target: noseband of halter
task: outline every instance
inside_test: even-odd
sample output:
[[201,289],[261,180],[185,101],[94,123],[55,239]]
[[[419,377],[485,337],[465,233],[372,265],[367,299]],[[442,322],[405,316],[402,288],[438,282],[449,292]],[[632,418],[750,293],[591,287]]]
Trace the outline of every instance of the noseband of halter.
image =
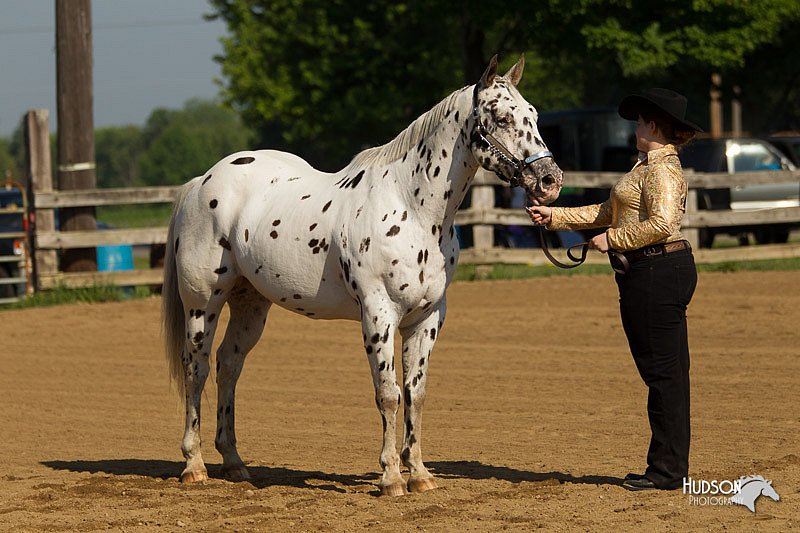
[[543,150],[527,157],[521,160],[515,156],[500,142],[486,130],[479,117],[477,96],[478,92],[478,85],[476,84],[473,90],[473,105],[472,116],[475,118],[477,126],[477,133],[481,140],[486,144],[489,151],[504,163],[513,169],[513,178],[508,178],[500,173],[494,172],[500,179],[508,183],[511,187],[521,186],[522,180],[522,172],[534,162],[544,158],[553,158],[553,154],[548,150]]

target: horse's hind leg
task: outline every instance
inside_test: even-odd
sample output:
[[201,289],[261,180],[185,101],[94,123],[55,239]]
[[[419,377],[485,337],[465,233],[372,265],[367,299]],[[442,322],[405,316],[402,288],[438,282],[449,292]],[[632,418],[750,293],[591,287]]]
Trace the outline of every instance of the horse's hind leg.
[[230,320],[223,340],[217,352],[217,374],[218,396],[217,428],[215,442],[216,449],[223,455],[222,474],[233,482],[251,479],[236,447],[235,426],[235,388],[247,354],[256,344],[262,333],[271,303],[255,290],[249,282],[243,279],[231,292],[228,302],[230,309]]
[[419,323],[411,327],[400,330],[403,341],[402,361],[404,378],[404,417],[405,425],[404,442],[401,454],[402,463],[411,470],[408,485],[409,492],[423,492],[437,487],[433,477],[423,464],[421,450],[422,428],[422,413],[425,399],[428,368],[431,353],[444,321],[445,311],[445,304],[443,301],[440,307]]
[[219,313],[224,303],[224,296],[218,295],[205,298],[197,293],[184,298],[187,337],[182,358],[184,370],[185,404],[186,414],[184,435],[181,448],[187,464],[181,475],[181,481],[187,483],[207,480],[208,476],[201,454],[200,424],[201,412],[201,396],[209,371],[209,357]]

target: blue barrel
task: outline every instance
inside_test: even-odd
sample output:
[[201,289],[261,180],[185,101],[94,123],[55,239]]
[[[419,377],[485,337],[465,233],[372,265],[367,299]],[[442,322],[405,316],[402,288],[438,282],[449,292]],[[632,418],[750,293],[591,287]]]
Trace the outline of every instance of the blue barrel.
[[134,270],[133,250],[131,245],[107,245],[96,247],[97,257],[98,272],[115,271],[125,271]]

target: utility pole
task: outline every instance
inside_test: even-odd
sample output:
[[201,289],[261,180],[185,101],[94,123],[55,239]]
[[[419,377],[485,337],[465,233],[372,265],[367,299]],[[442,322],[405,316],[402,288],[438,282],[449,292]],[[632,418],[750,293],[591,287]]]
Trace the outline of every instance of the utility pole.
[[[93,115],[93,78],[91,0],[56,0],[57,103],[58,137],[58,190],[93,189],[96,185]],[[59,210],[60,231],[96,230],[95,207],[80,207]],[[66,249],[62,255],[62,271],[68,272],[97,270],[95,248]]]

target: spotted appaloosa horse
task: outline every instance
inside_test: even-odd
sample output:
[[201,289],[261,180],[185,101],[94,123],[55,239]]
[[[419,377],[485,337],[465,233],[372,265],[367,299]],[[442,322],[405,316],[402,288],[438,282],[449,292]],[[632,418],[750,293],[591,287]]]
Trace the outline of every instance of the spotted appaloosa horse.
[[[231,318],[217,355],[218,410],[215,446],[223,457],[223,474],[234,481],[250,478],[236,447],[234,424],[234,392],[246,356],[261,336],[272,303],[314,319],[360,319],[383,429],[381,491],[393,496],[437,487],[421,458],[421,422],[430,354],[445,319],[445,291],[455,271],[459,249],[453,226],[455,213],[480,165],[506,179],[517,179],[536,200],[546,204],[557,198],[561,185],[561,172],[549,156],[516,169],[512,163],[546,149],[537,130],[537,112],[515,89],[525,65],[522,57],[503,78],[498,76],[495,56],[477,85],[456,91],[420,117],[388,144],[359,153],[345,169],[333,174],[319,172],[294,155],[271,150],[235,153],[182,187],[173,215],[168,235],[162,310],[168,359],[173,379],[185,389],[186,416],[182,450],[187,462],[180,480],[191,483],[208,479],[199,441],[201,392],[209,372],[211,346],[222,306],[228,302]],[[396,330],[402,335],[403,388],[398,385],[394,365],[393,340]],[[404,398],[405,435],[401,454],[397,452],[395,435],[396,413]],[[401,461],[411,471],[407,486],[400,472]]]

